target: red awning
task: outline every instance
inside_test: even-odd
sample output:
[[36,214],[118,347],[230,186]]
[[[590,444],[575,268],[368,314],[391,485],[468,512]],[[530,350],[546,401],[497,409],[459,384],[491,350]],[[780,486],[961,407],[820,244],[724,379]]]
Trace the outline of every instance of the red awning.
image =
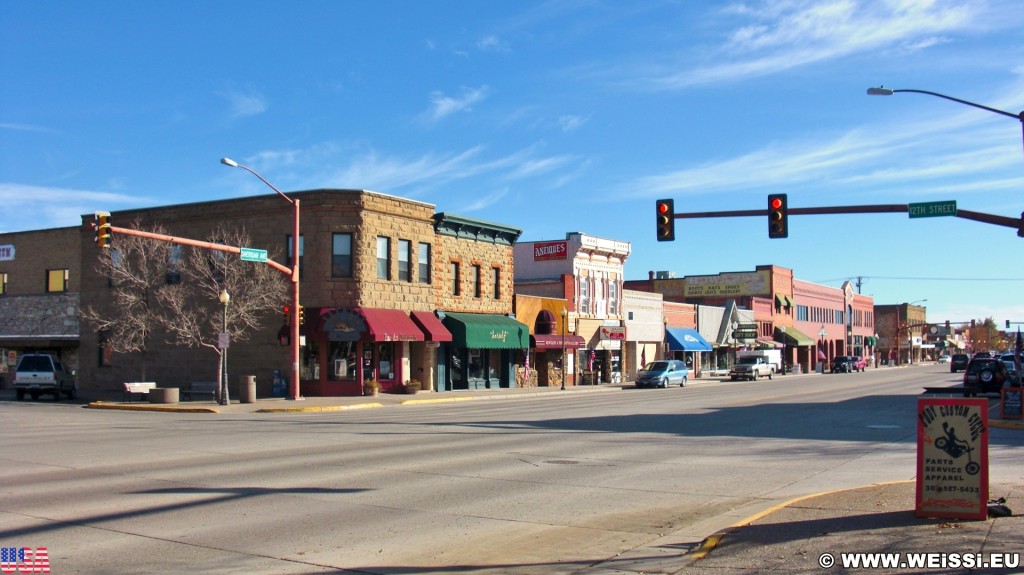
[[424,341],[424,334],[410,318],[407,311],[373,308],[355,308],[355,312],[364,317],[372,341]]
[[[535,349],[561,349],[563,345],[563,335],[532,335],[530,338],[531,347]],[[578,349],[586,346],[586,340],[581,336],[570,334],[564,335],[564,346],[567,348]]]
[[452,341],[452,335],[445,327],[441,321],[431,312],[423,311],[411,311],[412,320],[420,329],[426,337],[426,341],[447,342]]

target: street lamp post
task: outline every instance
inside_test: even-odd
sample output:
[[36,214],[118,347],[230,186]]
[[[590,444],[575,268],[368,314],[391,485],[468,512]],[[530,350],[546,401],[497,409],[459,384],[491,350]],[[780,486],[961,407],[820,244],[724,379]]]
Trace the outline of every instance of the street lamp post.
[[961,99],[930,91],[914,89],[892,89],[881,87],[867,89],[867,95],[876,95],[887,96],[899,93],[916,93],[930,95],[977,108],[1008,117],[1016,119],[1021,122],[1022,130],[1022,137],[1024,137],[1024,111],[1017,114]]
[[827,358],[827,356],[824,351],[825,344],[824,340],[827,335],[827,332],[824,325],[822,325],[818,333],[819,337],[819,348],[817,358],[819,361],[819,373],[825,373],[825,368],[824,363]]
[[302,399],[300,392],[300,343],[299,336],[300,328],[299,324],[300,310],[299,284],[300,238],[300,200],[290,198],[254,170],[225,157],[220,160],[222,164],[243,169],[255,176],[293,206],[292,261],[291,279],[292,287],[292,299],[290,308],[291,370],[288,399],[295,400]]
[[563,307],[561,311],[562,323],[562,348],[561,363],[562,365],[561,390],[565,391],[565,381],[567,376],[566,361],[566,349],[565,340],[567,316],[567,309]]
[[230,301],[230,293],[225,289],[220,292],[218,299],[223,304],[222,321],[221,349],[221,388],[219,405],[230,405],[228,386],[227,357],[228,346],[227,315],[228,305]]

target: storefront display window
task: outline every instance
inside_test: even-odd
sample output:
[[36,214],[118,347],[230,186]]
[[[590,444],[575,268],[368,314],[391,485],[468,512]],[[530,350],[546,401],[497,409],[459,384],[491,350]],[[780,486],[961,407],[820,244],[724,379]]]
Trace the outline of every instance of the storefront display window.
[[328,366],[329,370],[328,379],[333,381],[352,380],[356,379],[357,375],[357,347],[356,342],[348,342],[330,341],[329,365]]
[[320,342],[312,341],[302,348],[300,371],[300,378],[307,380],[318,380],[320,373],[319,359],[320,355]]
[[480,349],[468,349],[469,362],[468,377],[470,379],[484,379],[484,368]]
[[492,382],[496,382],[500,379],[500,375],[498,371],[499,367],[502,365],[500,360],[501,356],[501,351],[496,349],[487,350],[488,356],[487,369],[488,367],[488,377]]

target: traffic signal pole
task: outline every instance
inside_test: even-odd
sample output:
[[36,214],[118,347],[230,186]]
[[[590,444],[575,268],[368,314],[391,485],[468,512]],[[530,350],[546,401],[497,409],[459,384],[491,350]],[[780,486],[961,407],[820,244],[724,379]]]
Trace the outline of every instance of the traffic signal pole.
[[[798,208],[792,207],[788,208],[788,215],[813,215],[836,214],[871,213],[909,213],[910,208],[909,204],[882,204],[880,205],[841,206],[829,206]],[[1008,227],[1018,230],[1024,229],[1024,215],[1020,218],[1014,218],[966,210],[958,208],[953,216],[983,223]],[[676,213],[672,216],[677,219],[690,219],[732,217],[766,217],[770,214],[770,209],[756,209],[754,210],[743,210],[721,211]]]

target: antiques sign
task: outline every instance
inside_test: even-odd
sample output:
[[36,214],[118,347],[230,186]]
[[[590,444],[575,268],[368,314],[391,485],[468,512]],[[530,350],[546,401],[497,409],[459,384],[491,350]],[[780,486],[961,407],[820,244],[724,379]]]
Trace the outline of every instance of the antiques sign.
[[987,518],[988,484],[988,401],[983,399],[921,398],[918,401],[918,431],[916,505],[916,516],[921,517],[974,519],[983,520]]
[[559,260],[563,260],[567,259],[567,241],[555,241],[553,242],[538,242],[534,244],[534,261]]

